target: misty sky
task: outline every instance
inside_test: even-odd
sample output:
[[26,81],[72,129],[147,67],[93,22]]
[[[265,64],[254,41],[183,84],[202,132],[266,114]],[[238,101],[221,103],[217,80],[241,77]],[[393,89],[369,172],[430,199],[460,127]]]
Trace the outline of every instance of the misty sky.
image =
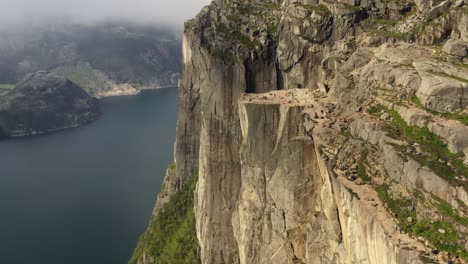
[[182,26],[183,22],[191,18],[200,11],[202,7],[210,3],[212,0],[0,0],[0,10],[3,10],[0,19],[0,23],[17,23],[35,19],[50,19],[58,16],[87,21],[94,21],[103,20],[111,18],[122,18],[134,20],[142,22],[155,22],[167,24],[178,27]]

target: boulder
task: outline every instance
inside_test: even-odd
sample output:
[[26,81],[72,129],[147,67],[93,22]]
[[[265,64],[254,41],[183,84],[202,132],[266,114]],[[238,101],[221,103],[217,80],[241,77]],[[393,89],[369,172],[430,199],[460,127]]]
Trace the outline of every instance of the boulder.
[[440,112],[454,112],[463,110],[468,105],[468,84],[458,80],[448,75],[439,75],[436,73],[421,72],[422,82],[416,94],[421,100],[424,106],[432,110]]
[[468,54],[468,42],[466,41],[459,40],[449,39],[445,44],[443,47],[443,51],[447,53],[452,56],[460,57],[462,58],[467,56]]

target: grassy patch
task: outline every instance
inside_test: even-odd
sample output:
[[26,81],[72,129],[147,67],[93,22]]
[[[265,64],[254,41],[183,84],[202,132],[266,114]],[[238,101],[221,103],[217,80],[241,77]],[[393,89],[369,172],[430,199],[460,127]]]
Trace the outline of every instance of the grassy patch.
[[[382,36],[382,37],[398,39],[405,40],[414,40],[417,36],[421,34],[425,27],[425,23],[417,23],[412,29],[407,32],[400,32],[388,30],[381,30],[375,29],[369,32],[371,34],[375,36]],[[397,25],[399,21],[387,20],[382,20],[376,20],[374,25],[383,24],[388,26],[392,26]]]
[[368,150],[369,149],[365,148],[361,150],[361,154],[360,159],[358,162],[358,170],[357,168],[358,173],[358,177],[359,177],[364,181],[369,182],[371,179],[367,173],[365,163],[367,159],[368,155]]
[[448,73],[443,72],[439,72],[431,71],[430,73],[438,76],[450,78],[463,82],[468,83],[468,79],[465,79],[457,76],[446,74]]
[[[423,151],[430,154],[429,156],[423,155],[413,155],[412,157],[422,165],[428,167],[438,175],[452,183],[457,183],[454,176],[460,175],[468,179],[468,168],[463,163],[463,154],[454,154],[449,151],[446,143],[437,135],[431,132],[426,128],[422,128],[415,126],[408,126],[401,116],[394,110],[388,112],[394,117],[391,122],[385,126],[385,130],[387,131],[389,136],[399,139],[403,139],[412,144],[414,143],[418,143]],[[451,165],[447,165],[449,162]]]
[[463,225],[464,226],[468,227],[468,218],[461,215],[449,204],[446,202],[435,196],[433,197],[438,203],[437,207],[439,212],[443,215],[451,218],[455,221]]
[[413,95],[410,99],[410,101],[419,106],[423,108],[428,112],[434,115],[436,115],[444,118],[449,119],[455,120],[460,122],[463,124],[468,126],[468,116],[467,114],[457,113],[443,113],[437,112],[433,110],[426,108],[422,105],[422,103],[419,98],[415,95]]
[[[433,245],[438,249],[444,251],[450,252],[454,254],[460,254],[462,258],[466,259],[468,256],[466,251],[460,246],[456,244],[460,239],[457,233],[454,229],[451,223],[444,221],[439,221],[431,222],[422,220],[415,223],[412,227],[412,232],[417,236],[421,236],[427,239]],[[439,228],[446,232],[443,234],[439,232]]]
[[410,99],[410,101],[417,105],[422,107],[422,103],[420,99],[415,95],[413,95]]
[[0,89],[4,90],[8,90],[15,89],[16,85],[12,84],[0,84]]
[[169,171],[174,172],[176,168],[176,164],[177,163],[173,162],[168,166]]
[[370,32],[370,33],[375,36],[380,36],[389,38],[402,39],[407,39],[408,37],[408,33],[404,33],[392,31],[382,30],[374,30]]
[[268,29],[267,29],[270,34],[274,34],[278,32],[280,21],[278,20],[273,20],[275,21],[271,21],[268,27]]
[[412,226],[413,222],[408,222],[408,217],[411,217],[413,220],[416,219],[416,212],[411,211],[412,200],[408,199],[400,198],[395,198],[391,196],[390,191],[390,184],[384,184],[376,188],[376,190],[381,200],[386,203],[391,211],[396,217],[400,223],[400,227],[406,232],[412,231]]
[[252,40],[247,36],[246,36],[239,31],[237,30],[231,30],[227,28],[225,24],[220,24],[216,26],[216,32],[217,32],[225,36],[230,40],[235,41],[240,44],[246,47],[250,48],[254,48],[262,45],[260,42],[256,40]]
[[195,175],[189,182],[184,185],[180,191],[173,195],[169,201],[163,207],[151,220],[150,224],[146,231],[140,238],[137,246],[132,257],[128,264],[135,264],[145,256],[147,263],[169,264],[178,263],[197,264],[201,263],[197,255],[198,245],[195,228],[195,216],[193,210],[193,194],[195,187],[197,178]]
[[375,23],[385,25],[393,26],[397,24],[399,22],[395,20],[382,19],[378,19],[373,21],[375,21]]
[[[388,133],[389,136],[398,139],[403,139],[411,144],[418,143],[423,151],[430,154],[429,156],[419,155],[412,155],[412,157],[422,165],[428,167],[438,175],[452,183],[460,183],[455,181],[455,176],[458,175],[468,178],[468,169],[463,163],[464,154],[454,154],[450,152],[445,142],[437,135],[431,132],[426,128],[422,128],[415,126],[409,126],[399,114],[398,112],[392,110],[388,111],[387,108],[379,104],[367,109],[368,113],[377,117],[381,115],[382,111],[386,111],[393,117],[391,122],[385,125],[384,128]],[[468,116],[466,115],[445,113],[435,113],[443,117],[458,120],[464,124],[468,124]],[[415,95],[410,99],[416,104],[420,104],[419,100]]]
[[327,6],[323,4],[313,5],[299,4],[301,7],[312,12],[316,12],[320,15],[323,16],[327,16],[331,15],[331,12]]
[[229,49],[224,49],[220,47],[214,46],[207,44],[205,47],[210,55],[215,58],[219,59],[220,61],[229,63],[233,64],[237,62],[239,62],[239,60],[233,52]]
[[371,107],[367,109],[367,112],[370,114],[375,116],[379,116],[382,112],[383,111],[387,109],[383,106],[384,105],[378,104],[376,105]]
[[433,114],[449,119],[456,120],[462,123],[463,124],[468,126],[468,116],[467,114],[455,113],[441,113],[433,111],[428,111],[431,112]]
[[95,70],[90,64],[86,63],[79,63],[75,65],[70,65],[60,66],[51,70],[56,74],[64,78],[66,78],[73,82],[85,90],[88,94],[92,94],[94,90],[101,89],[109,86],[104,78],[96,74]]
[[[460,236],[456,231],[451,223],[447,221],[429,221],[425,219],[417,219],[416,211],[412,210],[412,199],[394,198],[390,193],[390,187],[388,184],[384,184],[376,188],[379,196],[382,201],[387,204],[390,210],[398,220],[401,229],[406,232],[414,234],[417,237],[421,236],[426,239],[439,250],[446,251],[459,256],[468,261],[468,253],[463,246],[459,245]],[[437,210],[444,215],[450,215],[454,217],[457,215],[449,205],[441,203]],[[445,233],[438,232],[442,229]],[[411,217],[411,221],[407,220]]]

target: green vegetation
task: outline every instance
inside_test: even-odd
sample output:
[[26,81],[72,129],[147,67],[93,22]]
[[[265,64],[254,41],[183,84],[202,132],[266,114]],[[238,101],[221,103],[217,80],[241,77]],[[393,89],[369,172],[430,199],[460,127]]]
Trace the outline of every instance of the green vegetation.
[[408,33],[404,33],[392,31],[382,30],[374,30],[370,32],[370,33],[375,36],[380,36],[389,38],[402,39],[407,39],[409,35]]
[[0,84],[0,89],[4,90],[8,90],[15,89],[16,85],[12,84]]
[[391,122],[385,126],[388,135],[398,139],[403,139],[412,144],[414,143],[418,143],[423,151],[431,155],[412,155],[412,157],[422,165],[428,167],[437,174],[452,183],[456,182],[454,177],[457,175],[461,175],[468,179],[468,168],[463,163],[463,154],[454,154],[449,151],[446,143],[438,136],[430,131],[426,128],[422,128],[415,126],[408,126],[401,116],[397,112],[392,110],[387,112],[394,118]]
[[92,66],[88,63],[79,63],[75,65],[70,65],[62,66],[55,68],[51,71],[62,77],[66,78],[73,82],[82,88],[89,93],[97,88],[103,88],[108,86],[105,79],[97,74]]
[[[376,188],[376,190],[381,200],[387,204],[390,210],[398,220],[401,229],[406,232],[412,233],[417,237],[421,236],[425,238],[439,250],[446,251],[458,255],[463,259],[468,260],[468,253],[463,246],[458,244],[460,238],[467,234],[458,234],[454,228],[452,223],[448,221],[429,221],[425,219],[417,219],[415,208],[413,208],[411,199],[397,198],[393,197],[390,193],[390,184],[384,184]],[[450,205],[441,202],[437,209],[443,215],[449,216],[456,220],[462,218],[453,209]],[[438,232],[443,229],[444,233]],[[466,222],[462,222],[465,226]]]
[[[457,182],[454,176],[459,175],[468,178],[468,169],[463,163],[464,154],[454,154],[450,152],[445,142],[437,135],[433,133],[426,128],[422,128],[415,126],[409,126],[396,111],[389,111],[382,105],[378,104],[368,109],[367,112],[372,115],[379,117],[382,112],[386,110],[392,117],[392,121],[384,126],[385,129],[388,133],[388,135],[397,139],[403,139],[411,144],[418,143],[422,151],[430,155],[410,155],[422,165],[426,166],[440,176],[452,183],[457,183],[467,187],[465,182]],[[468,124],[468,115],[445,113],[437,113],[430,111],[443,117],[458,120],[464,124]],[[420,105],[421,103],[417,97],[413,96],[410,100],[416,104]]]
[[261,44],[261,43],[256,40],[252,40],[247,36],[246,36],[239,31],[237,30],[231,30],[227,28],[225,24],[220,24],[216,26],[216,31],[221,34],[225,36],[230,40],[234,41],[248,48],[254,48],[262,45]]
[[431,111],[432,113],[448,119],[456,120],[468,126],[468,116],[467,114],[453,113],[440,113],[432,111]]
[[[223,37],[229,39],[228,43],[238,44],[249,49],[253,49],[262,45],[258,40],[252,40],[247,36],[246,36],[237,30],[232,30],[228,28],[225,24],[220,24],[216,26],[216,32]],[[238,58],[231,47],[225,47],[209,44],[203,44],[203,46],[208,52],[211,56],[220,60],[220,61],[233,64],[233,63],[240,62]],[[274,30],[274,28],[271,29]]]
[[468,79],[465,79],[457,76],[446,74],[448,73],[442,72],[437,72],[431,71],[430,73],[438,76],[450,78],[463,82],[468,83]]
[[251,4],[246,2],[241,2],[243,3],[236,3],[238,4],[237,9],[239,14],[247,15],[251,15],[258,16],[259,14],[258,10],[257,9],[254,5]]
[[364,181],[369,182],[371,179],[367,173],[365,163],[367,159],[368,155],[368,150],[369,149],[365,148],[361,150],[361,154],[360,159],[358,162],[358,170],[357,168],[358,173],[358,177],[359,177]]
[[457,222],[467,227],[468,227],[468,217],[461,216],[451,205],[446,202],[435,196],[432,197],[438,202],[438,203],[437,207],[439,212],[443,215],[447,217],[451,218]]
[[332,14],[330,10],[330,9],[327,8],[329,7],[323,4],[321,4],[317,5],[314,9],[316,11],[320,14],[322,15],[329,16]]
[[356,51],[357,49],[357,44],[355,39],[349,39],[345,44],[347,48],[351,51]]
[[328,7],[325,5],[324,4],[312,5],[299,4],[299,6],[303,7],[303,8],[308,10],[317,12],[319,15],[324,16],[329,16],[332,14]]
[[170,172],[174,172],[176,168],[176,164],[177,163],[173,162],[168,166],[168,168]]
[[459,113],[443,113],[437,112],[433,110],[427,108],[422,105],[422,103],[419,98],[415,95],[413,95],[410,99],[410,101],[419,106],[423,108],[428,112],[434,115],[436,115],[444,118],[449,119],[455,120],[460,122],[463,124],[468,126],[468,116],[467,114]]
[[389,20],[382,19],[378,20],[372,21],[374,23],[373,26],[374,30],[370,31],[370,34],[376,36],[380,36],[388,38],[392,38],[404,40],[409,41],[409,40],[413,40],[423,31],[425,27],[425,23],[419,23],[415,25],[412,29],[407,32],[399,32],[390,30],[380,29],[376,29],[378,25],[392,26],[396,25],[400,21],[394,20]]
[[282,8],[281,4],[277,3],[272,3],[274,2],[268,4],[268,10],[273,10],[278,11],[278,12],[282,10]]
[[197,255],[198,245],[195,228],[195,218],[193,210],[193,193],[195,188],[197,177],[193,176],[177,193],[173,195],[170,199],[152,219],[148,228],[144,234],[140,237],[138,244],[131,259],[128,264],[136,264],[144,255],[147,260],[152,260],[147,263],[169,264],[179,263],[190,264],[199,264],[200,260]]
[[[415,235],[424,237],[433,245],[438,249],[456,254],[460,254],[465,260],[468,256],[468,255],[464,248],[456,244],[460,239],[457,233],[454,229],[452,224],[448,222],[444,221],[437,221],[433,222],[422,220],[424,221],[417,221],[412,227],[412,231]],[[438,229],[443,229],[446,233],[440,233]]]
[[[167,175],[171,175],[172,176],[175,172],[176,168],[176,164],[174,160],[168,167]],[[163,183],[161,187],[160,193],[164,193],[165,191],[166,186],[166,182],[164,180]]]
[[411,208],[412,204],[412,199],[396,198],[392,197],[390,193],[390,184],[384,184],[376,188],[376,190],[381,200],[386,203],[391,211],[396,217],[399,220],[401,229],[406,232],[412,232],[412,226],[413,222],[408,221],[408,217],[411,217],[412,220],[416,219],[416,212]]
[[410,99],[410,101],[419,106],[422,106],[422,103],[420,99],[415,95],[413,95]]
[[379,116],[382,112],[386,110],[386,109],[383,105],[379,104],[378,104],[374,106],[373,106],[368,109],[367,110],[368,113],[375,116]]
[[385,25],[393,26],[397,24],[399,22],[395,20],[382,19],[378,19],[373,21],[376,22],[374,23]]
[[227,62],[232,63],[238,62],[239,60],[236,56],[232,51],[228,49],[224,49],[220,47],[214,46],[208,44],[204,46],[208,52],[211,56],[218,59],[223,62]]
[[361,6],[357,6],[345,4],[343,7],[349,10],[357,12],[358,11],[362,9],[362,7]]
[[279,20],[274,20],[276,21],[272,21],[269,26],[268,29],[267,29],[270,34],[274,34],[277,33],[279,26],[280,23]]

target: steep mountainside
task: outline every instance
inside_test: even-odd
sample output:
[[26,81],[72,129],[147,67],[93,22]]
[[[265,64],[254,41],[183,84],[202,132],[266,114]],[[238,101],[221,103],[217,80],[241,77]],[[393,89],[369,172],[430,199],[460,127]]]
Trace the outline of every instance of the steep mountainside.
[[[468,2],[464,0],[366,1],[344,0],[236,0],[216,0],[186,25],[183,43],[183,70],[179,88],[179,115],[175,153],[176,166],[168,171],[154,214],[155,220],[194,173],[199,176],[194,195],[195,227],[199,245],[199,256],[202,263],[446,263],[448,258],[458,256],[462,263],[468,262],[468,66]],[[145,234],[140,241],[132,263],[160,263],[151,246],[151,237]],[[155,235],[154,220],[146,232]]]
[[27,74],[41,70],[49,70],[76,83],[93,95],[99,97],[118,94],[137,93],[138,89],[153,88],[176,85],[181,65],[181,40],[171,31],[152,26],[142,25],[122,21],[88,24],[78,24],[67,21],[39,23],[30,27],[23,27],[0,30],[0,84],[14,84]]
[[91,97],[81,88],[69,80],[63,79],[52,73],[44,71],[39,72],[27,75],[23,80],[19,82],[17,88],[11,91],[4,96],[0,97],[0,138],[7,137],[31,136],[59,130],[74,127],[94,121],[98,118],[100,113],[98,100]]

